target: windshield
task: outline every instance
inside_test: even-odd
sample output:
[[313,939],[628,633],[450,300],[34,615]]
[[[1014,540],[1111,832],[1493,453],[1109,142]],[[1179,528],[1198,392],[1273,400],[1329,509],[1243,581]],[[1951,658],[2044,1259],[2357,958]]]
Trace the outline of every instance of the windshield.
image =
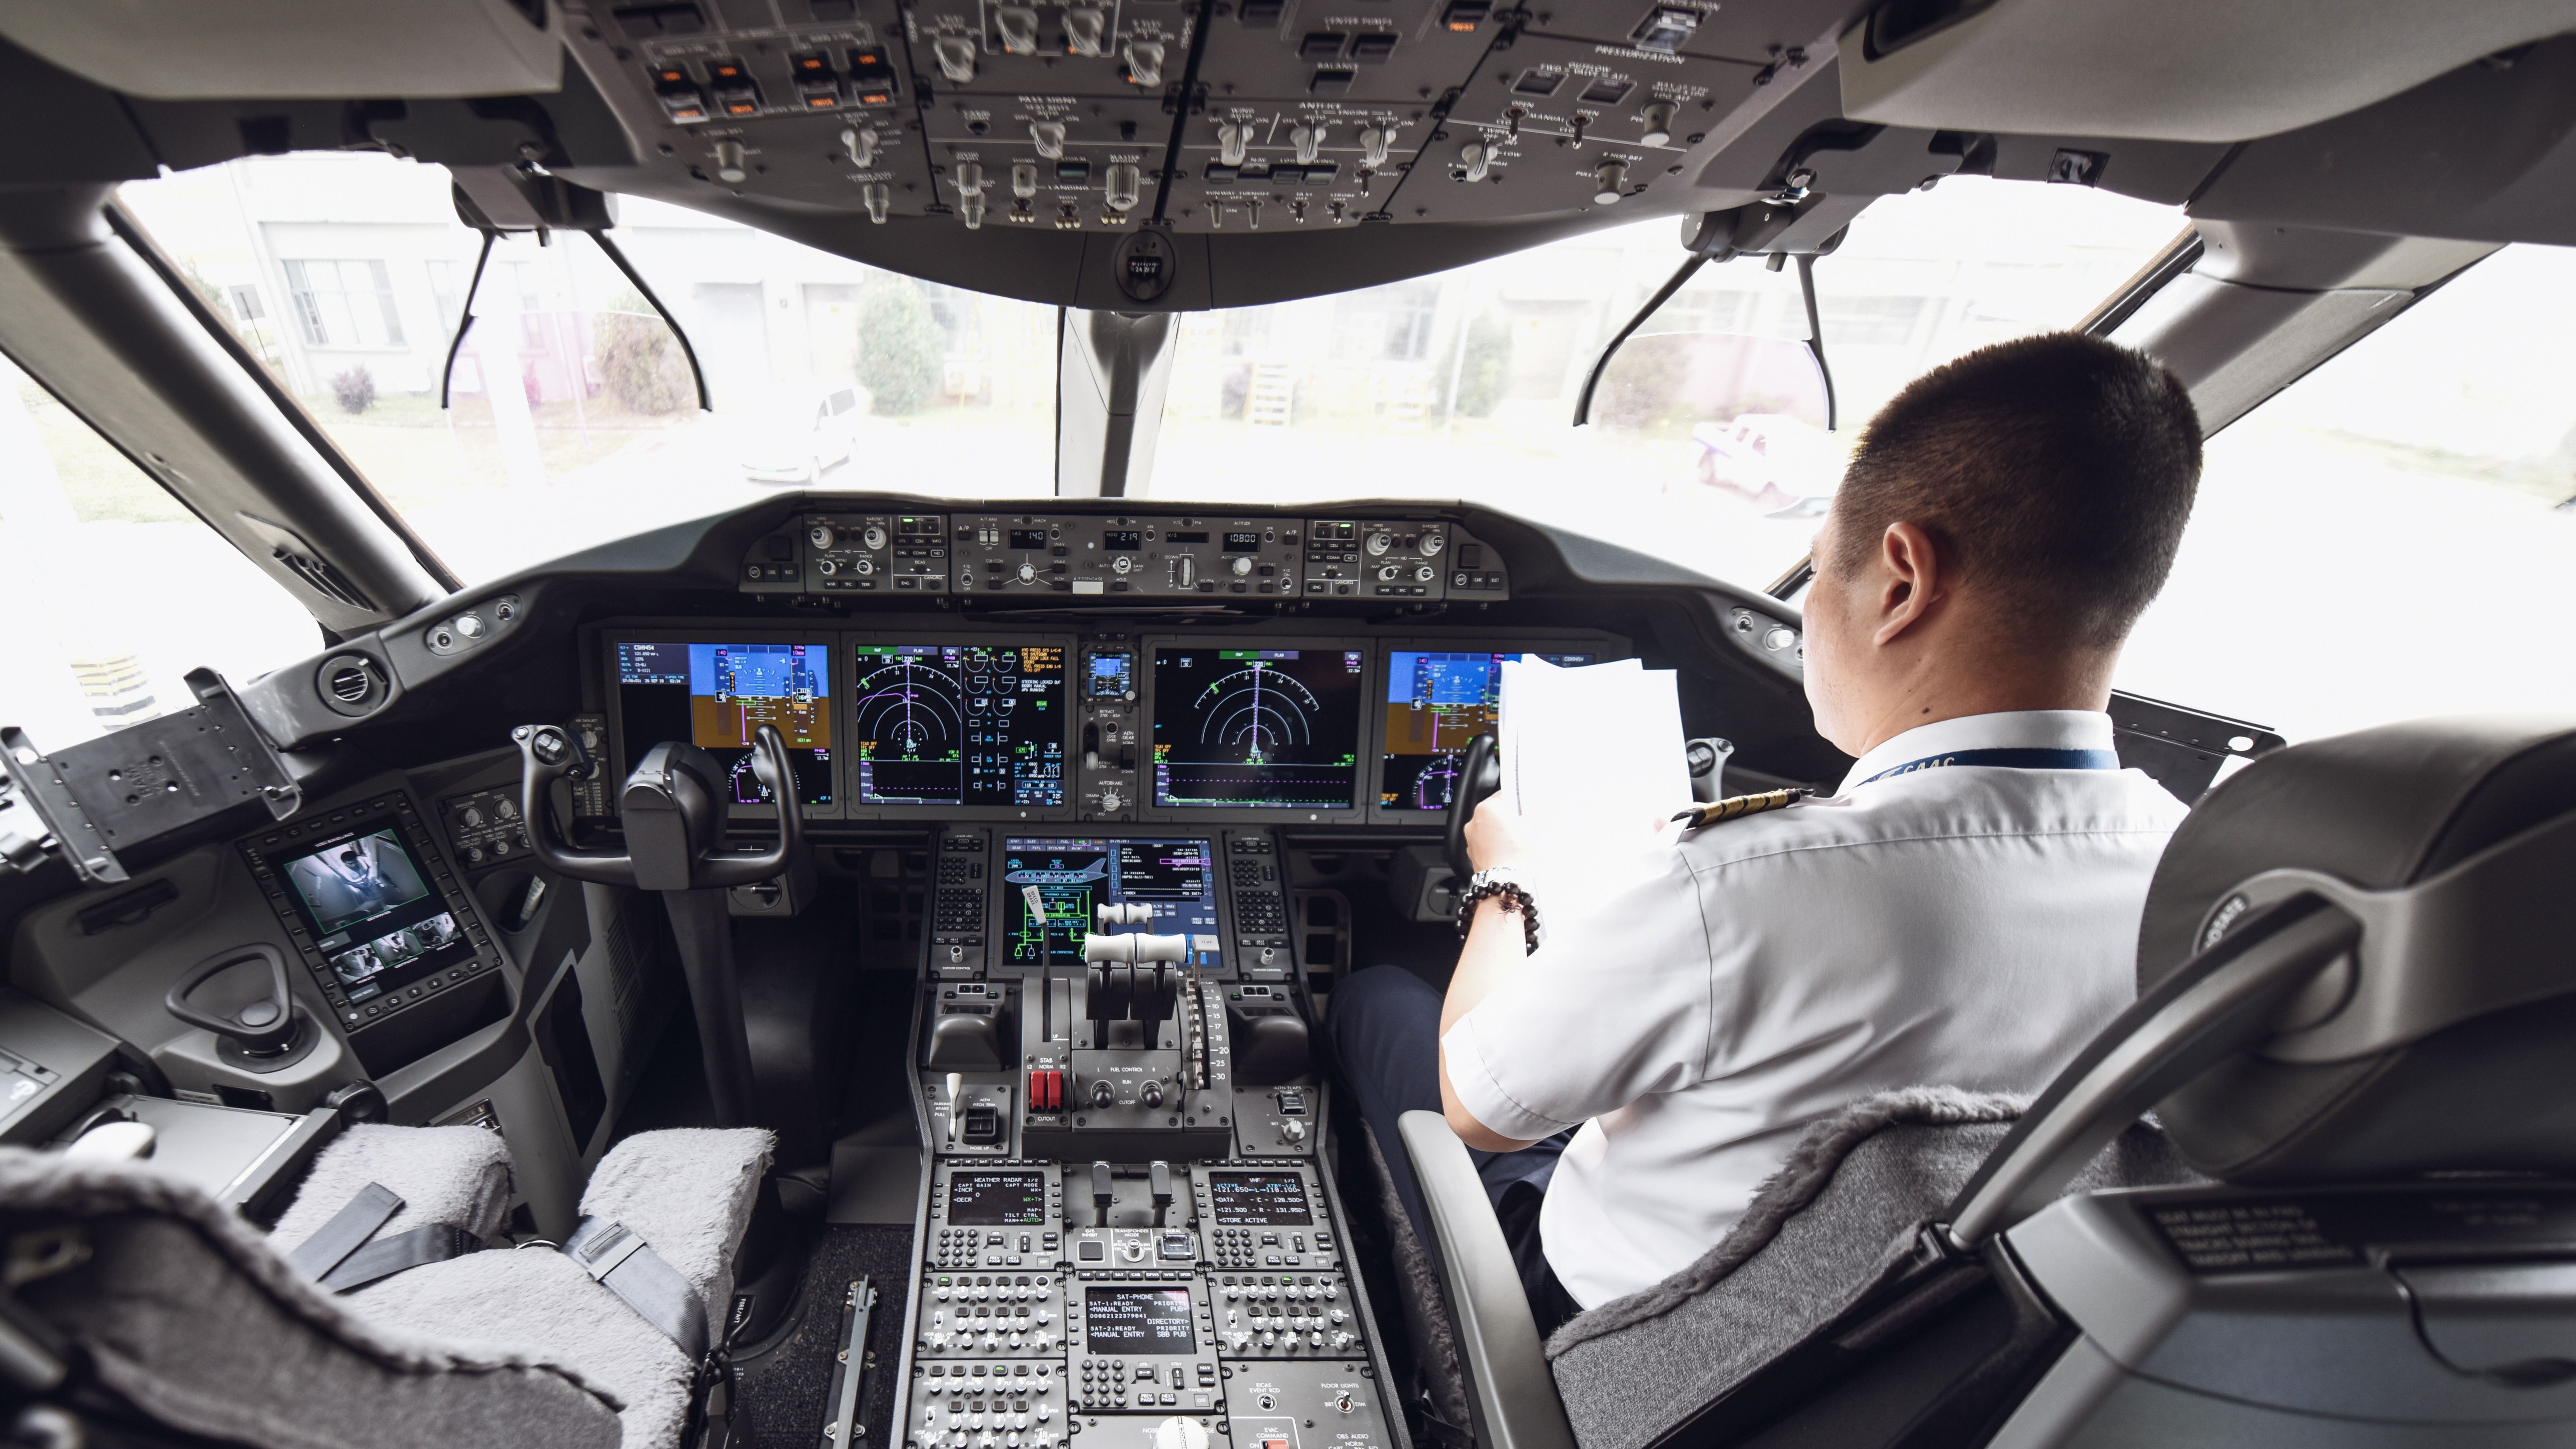
[[2293,740],[2415,717],[2478,711],[2566,710],[2576,670],[2576,632],[2566,611],[2566,580],[2576,575],[2576,353],[2576,249],[2514,245],[2482,261],[2210,440],[2195,509],[2166,590],[2138,626],[2121,665],[2123,688],[2266,723]]
[[[126,205],[444,560],[467,580],[491,577],[665,522],[708,515],[799,484],[961,497],[1044,496],[1053,492],[1058,312],[878,271],[756,230],[663,204],[622,198],[615,238],[684,328],[708,376],[715,410],[698,412],[677,342],[588,237],[512,238],[496,246],[442,411],[439,383],[481,239],[457,220],[444,170],[369,152],[255,158],[124,186]],[[1816,271],[1840,428],[1828,433],[1803,359],[1806,322],[1794,275],[1747,261],[1707,268],[1630,342],[1605,381],[1594,427],[1570,427],[1576,393],[1604,343],[1682,260],[1672,218],[1590,235],[1417,280],[1322,299],[1183,316],[1149,491],[1162,499],[1280,503],[1370,496],[1469,499],[1557,523],[1746,583],[1764,583],[1801,555],[1854,428],[1913,374],[1977,344],[2074,323],[2182,228],[2179,211],[2078,187],[1959,178],[1877,203]],[[1722,398],[1675,398],[1721,373],[1741,384]],[[1690,342],[1685,334],[1736,334],[1766,346]]]

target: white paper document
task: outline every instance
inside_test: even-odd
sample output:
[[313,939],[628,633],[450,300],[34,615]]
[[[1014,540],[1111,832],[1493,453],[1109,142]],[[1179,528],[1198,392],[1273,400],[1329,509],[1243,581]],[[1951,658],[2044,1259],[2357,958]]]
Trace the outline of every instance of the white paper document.
[[1544,873],[1559,891],[1592,900],[1634,874],[1641,854],[1670,847],[1674,836],[1657,826],[1691,802],[1675,673],[1644,669],[1635,659],[1585,667],[1559,667],[1531,656],[1500,665],[1498,748],[1502,772],[1501,799],[1529,825],[1545,856],[1528,867]]

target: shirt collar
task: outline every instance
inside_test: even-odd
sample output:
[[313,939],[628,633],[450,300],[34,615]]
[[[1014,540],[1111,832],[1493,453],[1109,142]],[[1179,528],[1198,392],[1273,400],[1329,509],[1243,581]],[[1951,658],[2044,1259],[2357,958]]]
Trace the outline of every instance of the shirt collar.
[[2037,710],[1985,713],[1942,720],[1902,732],[1864,753],[1846,776],[1839,793],[1847,795],[1875,774],[1918,759],[1964,750],[2000,748],[2114,749],[2115,741],[2110,716],[2099,711]]

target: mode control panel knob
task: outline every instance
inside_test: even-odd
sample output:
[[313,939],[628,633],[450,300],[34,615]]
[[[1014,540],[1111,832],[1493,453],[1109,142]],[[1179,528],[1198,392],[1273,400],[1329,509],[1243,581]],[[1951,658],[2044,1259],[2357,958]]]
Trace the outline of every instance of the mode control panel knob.
[[1370,534],[1365,543],[1366,552],[1372,556],[1381,556],[1388,552],[1394,541],[1392,535],[1384,531],[1378,531]]
[[1437,557],[1445,547],[1445,534],[1437,530],[1428,530],[1421,535],[1418,542],[1418,553],[1425,558]]
[[830,549],[836,540],[836,532],[831,525],[818,523],[810,527],[807,534],[810,545],[817,549]]
[[1253,560],[1248,556],[1238,556],[1229,563],[1230,572],[1238,576],[1247,576],[1253,571]]
[[1035,564],[1024,562],[1017,567],[1015,576],[1019,582],[1026,584],[1034,582],[1037,576],[1037,570]]
[[881,526],[869,525],[863,530],[862,537],[863,545],[870,550],[883,549],[887,542],[887,534]]
[[1176,561],[1174,568],[1174,581],[1176,586],[1182,589],[1189,589],[1194,587],[1196,579],[1196,565],[1193,557],[1185,555]]
[[828,576],[838,573],[838,564],[836,560],[827,557],[818,561],[816,566],[818,573]]

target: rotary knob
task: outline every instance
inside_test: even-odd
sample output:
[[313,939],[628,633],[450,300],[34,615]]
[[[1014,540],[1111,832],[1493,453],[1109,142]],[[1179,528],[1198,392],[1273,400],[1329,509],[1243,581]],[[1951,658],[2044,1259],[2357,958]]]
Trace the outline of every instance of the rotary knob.
[[1445,534],[1436,530],[1423,532],[1418,541],[1418,552],[1425,558],[1437,557],[1445,547]]
[[1037,576],[1037,570],[1034,564],[1024,562],[1017,567],[1015,576],[1019,582],[1026,584],[1034,582]]
[[1248,556],[1238,556],[1229,563],[1230,572],[1238,576],[1247,576],[1253,571],[1253,560]]
[[882,526],[870,525],[864,529],[861,537],[864,546],[872,550],[883,548],[886,544],[887,536]]
[[1365,543],[1366,552],[1372,556],[1383,556],[1393,545],[1393,537],[1383,530],[1370,534]]
[[836,536],[835,530],[829,525],[819,523],[810,527],[807,534],[810,545],[817,549],[827,549],[833,546]]
[[816,567],[818,572],[826,576],[835,575],[838,571],[838,562],[828,557],[817,561]]
[[1418,582],[1429,583],[1435,578],[1436,572],[1432,566],[1425,564],[1417,567],[1413,576]]
[[1120,555],[1112,560],[1111,567],[1114,572],[1122,576],[1128,574],[1135,566],[1132,558],[1124,555]]

